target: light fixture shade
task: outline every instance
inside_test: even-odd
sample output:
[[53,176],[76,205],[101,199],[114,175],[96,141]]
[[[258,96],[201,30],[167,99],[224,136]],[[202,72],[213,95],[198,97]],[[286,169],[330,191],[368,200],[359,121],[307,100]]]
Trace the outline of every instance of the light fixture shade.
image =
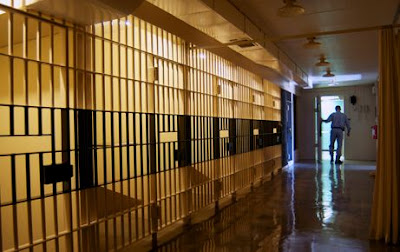
[[331,64],[329,62],[325,61],[321,62],[316,63],[316,66],[321,67],[329,66]]
[[327,73],[322,76],[325,77],[334,77],[335,76],[332,72],[331,74],[331,70],[329,69],[327,69],[326,72]]
[[319,48],[321,44],[321,43],[314,40],[317,38],[313,37],[311,37],[307,38],[308,42],[302,46],[304,46],[304,48],[310,49]]
[[322,56],[320,59],[320,60],[317,64],[316,62],[316,66],[321,67],[329,66],[330,64],[330,63],[326,61],[325,57]]
[[294,17],[299,15],[304,14],[305,10],[301,5],[297,4],[295,0],[285,0],[285,6],[281,7],[278,11],[278,15],[282,17]]
[[322,76],[324,77],[334,77],[335,75],[331,73],[327,73]]

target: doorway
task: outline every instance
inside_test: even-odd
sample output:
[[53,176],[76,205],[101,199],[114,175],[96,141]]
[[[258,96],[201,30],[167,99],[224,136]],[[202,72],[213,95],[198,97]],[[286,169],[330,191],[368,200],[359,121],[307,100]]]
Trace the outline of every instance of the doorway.
[[[335,107],[339,105],[342,109],[342,112],[345,113],[344,103],[344,99],[340,96],[331,95],[329,96],[321,96],[316,99],[318,103],[317,108],[320,108],[317,114],[316,122],[318,122],[321,124],[316,128],[319,130],[319,134],[317,134],[318,138],[318,160],[330,160],[330,155],[329,150],[330,140],[331,122],[327,123],[322,123],[320,118],[324,119],[328,118],[330,114],[335,112]],[[337,144],[335,141],[334,150],[334,155],[336,155]],[[344,153],[344,143],[342,146],[342,153]]]
[[281,110],[282,132],[282,166],[292,165],[294,160],[293,155],[294,150],[293,149],[294,146],[293,141],[293,104],[292,100],[293,94],[289,92],[282,89],[281,92]]

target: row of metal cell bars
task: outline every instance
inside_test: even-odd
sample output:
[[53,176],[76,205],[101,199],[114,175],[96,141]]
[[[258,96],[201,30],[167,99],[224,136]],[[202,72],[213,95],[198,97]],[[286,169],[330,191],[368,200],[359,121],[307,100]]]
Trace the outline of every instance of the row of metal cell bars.
[[[204,126],[204,121],[212,122],[216,118],[210,118],[179,116],[129,112],[96,111],[79,109],[73,110],[50,108],[38,108],[49,113],[49,118],[44,117],[41,125],[60,125],[61,130],[51,130],[49,136],[43,135],[44,139],[37,139],[32,143],[41,145],[42,149],[21,153],[2,153],[0,157],[4,173],[3,178],[10,183],[2,183],[2,189],[13,193],[2,199],[2,213],[12,214],[14,232],[6,232],[14,235],[12,240],[19,243],[19,225],[25,226],[21,231],[34,230],[37,224],[23,221],[25,217],[19,220],[18,207],[23,211],[33,202],[41,201],[42,205],[36,205],[35,212],[41,212],[43,238],[48,237],[48,233],[54,235],[55,247],[60,246],[58,239],[68,234],[68,224],[79,231],[91,223],[101,225],[111,219],[115,222],[120,221],[124,231],[127,223],[132,224],[132,213],[136,222],[134,232],[130,229],[128,237],[123,237],[129,241],[142,238],[150,234],[151,203],[156,202],[161,212],[157,217],[157,229],[175,222],[188,214],[190,210],[196,211],[227,195],[255,181],[256,168],[264,170],[270,160],[276,158],[277,153],[266,155],[267,147],[260,146],[258,150],[251,152],[247,143],[247,152],[232,155],[228,152],[229,141],[236,141],[244,136],[219,138],[210,137],[213,128]],[[44,180],[47,174],[44,167],[66,163],[74,167],[73,176],[70,182],[46,184]],[[221,157],[212,156],[214,141],[219,142]],[[63,138],[66,134],[70,136],[71,149],[64,149]],[[227,127],[227,121],[232,119],[218,119],[218,128]],[[99,206],[103,211],[92,211],[87,201]],[[67,131],[63,132],[63,123],[68,116],[70,124]],[[71,194],[78,198],[74,202],[64,194]],[[115,202],[118,207],[111,207],[107,210],[108,202]],[[54,216],[54,222],[47,223],[47,215]],[[200,154],[198,150],[208,150],[212,150],[206,155]],[[198,127],[210,132],[206,133],[196,132]],[[32,231],[27,238],[33,241],[34,236]],[[62,220],[66,214],[70,216],[71,220]],[[77,221],[75,228],[72,224],[75,217]],[[127,214],[123,219],[119,214]],[[261,157],[257,164],[257,155]],[[28,212],[28,219],[33,217]],[[186,156],[179,154],[189,152]]]
[[[179,159],[178,154],[184,150],[191,152],[182,159],[183,166],[202,162],[238,153],[244,153],[257,148],[270,146],[281,143],[273,138],[280,137],[280,132],[272,132],[273,126],[268,126],[268,121],[265,127],[256,129],[260,131],[271,130],[258,135],[253,135],[250,126],[251,120],[172,115],[126,112],[100,111],[12,105],[0,105],[2,118],[7,118],[11,109],[20,113],[15,113],[14,120],[5,120],[4,124],[9,128],[18,128],[15,122],[31,125],[42,129],[42,135],[30,135],[12,136],[13,142],[8,148],[2,151],[1,156],[29,154],[34,155],[43,154],[44,165],[51,163],[61,163],[67,158],[71,159],[69,151],[76,151],[80,148],[80,156],[74,155],[75,159],[82,165],[98,167],[106,164],[112,167],[112,174],[104,169],[94,172],[93,185],[101,185],[108,182],[112,182],[132,176],[150,175],[147,149],[141,147],[155,145],[157,155],[153,157],[159,170],[164,170],[178,167]],[[221,131],[229,131],[228,122],[234,126],[235,133],[220,138]],[[178,120],[184,121],[181,125],[181,132],[189,131],[189,135],[179,140]],[[26,111],[36,116],[36,120],[28,120],[32,124],[24,123]],[[87,183],[77,180],[71,185],[72,190],[80,183]],[[11,134],[1,134],[0,136],[6,139],[10,139]],[[93,152],[93,162],[81,156],[91,156]],[[33,143],[35,150],[30,146],[23,146],[26,143]],[[139,170],[129,169],[135,165],[142,168]],[[184,119],[188,119],[189,123],[185,124]],[[130,148],[134,154],[132,158],[130,152]],[[122,166],[127,166],[126,171],[123,170]],[[182,151],[178,148],[181,142]],[[276,130],[280,129],[276,126]]]
[[[262,120],[276,118],[280,107],[266,103],[280,100],[275,85],[205,50],[196,48],[174,35],[132,16],[84,27],[38,13],[22,11],[0,4],[0,60],[0,115],[2,122],[0,126],[0,166],[2,174],[0,181],[0,251],[108,251],[117,250],[145,237],[245,186],[279,166],[279,132],[252,136],[246,120],[243,124],[232,121],[233,117]],[[236,128],[249,133],[235,133]]]

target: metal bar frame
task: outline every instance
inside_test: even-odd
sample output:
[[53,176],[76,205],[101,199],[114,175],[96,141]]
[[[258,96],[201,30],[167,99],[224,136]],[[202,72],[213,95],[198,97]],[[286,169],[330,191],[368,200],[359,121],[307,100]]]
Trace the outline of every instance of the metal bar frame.
[[[15,228],[18,222],[17,205],[28,202],[28,244],[19,244],[19,230],[14,228],[13,251],[31,250],[41,245],[43,251],[53,250],[84,251],[87,231],[94,229],[92,233],[97,244],[104,240],[105,250],[118,249],[151,235],[156,235],[158,231],[183,219],[213,203],[217,206],[220,199],[229,196],[254,182],[253,169],[265,170],[267,165],[274,159],[274,169],[279,168],[279,145],[265,146],[250,153],[250,131],[245,131],[244,121],[236,122],[237,154],[232,156],[227,145],[229,141],[212,133],[215,126],[220,130],[229,130],[228,119],[264,120],[278,119],[268,110],[280,111],[266,102],[280,99],[272,83],[265,84],[261,78],[203,49],[195,48],[176,36],[132,16],[86,28],[70,24],[65,21],[25,12],[0,5],[9,15],[9,44],[8,53],[0,53],[0,57],[9,57],[10,67],[10,104],[1,103],[0,107],[6,107],[10,112],[10,132],[1,136],[50,136],[51,142],[49,151],[0,154],[0,158],[10,158],[12,175],[12,200],[7,202],[0,194],[0,217],[2,208],[9,206],[14,207],[13,221]],[[93,141],[90,148],[95,166],[93,188],[83,189],[79,187],[78,132],[77,112],[82,109],[90,111],[92,115]],[[55,164],[60,160],[74,165],[74,177],[62,184],[40,185],[40,192],[37,196],[32,190],[36,185],[31,175],[37,165],[41,167],[50,161]],[[189,141],[191,145],[190,162],[185,168],[178,165],[178,141],[161,142],[161,132],[178,132],[178,116],[189,116],[191,135]],[[25,104],[16,104],[14,88],[14,59],[23,60],[24,72]],[[14,55],[13,40],[13,14],[23,15],[23,56]],[[32,62],[38,65],[37,81],[39,106],[30,104],[28,76],[28,65]],[[25,159],[26,187],[26,198],[18,198],[16,192],[21,189],[16,182],[18,163],[15,158]],[[28,19],[37,20],[36,43],[36,59],[28,58]],[[55,61],[56,35],[55,28],[65,32],[64,44],[65,62],[61,63]],[[33,202],[40,202],[41,234],[42,240],[34,239],[34,230],[32,218]],[[65,71],[65,105],[57,101],[58,69]],[[20,134],[13,129],[14,121],[19,118],[13,111],[20,108],[24,109],[24,134]],[[38,134],[30,132],[30,110],[38,110]],[[65,205],[68,225],[62,228],[59,221],[61,201]],[[45,101],[43,81],[46,77],[50,82],[50,105]],[[249,155],[268,156],[258,163],[245,161]],[[218,141],[221,155],[214,159],[213,141]],[[47,38],[43,26],[50,25],[49,47],[44,49]],[[45,50],[49,50],[49,61],[44,60]],[[63,248],[61,241],[65,236],[68,246]],[[93,211],[89,206],[94,200],[97,210]],[[84,55],[76,54],[80,45]],[[70,58],[69,50],[74,50],[73,59]],[[44,68],[50,69],[49,75],[45,75]],[[260,99],[252,99],[252,95],[259,95]],[[266,133],[266,137],[273,137],[273,133]],[[60,124],[64,129],[58,135]],[[100,48],[97,47],[96,40],[100,40]],[[0,242],[0,248],[4,250],[4,244]],[[45,218],[52,213],[53,219]],[[218,126],[214,122],[214,118],[218,119]],[[110,95],[107,84],[111,86]],[[246,114],[247,109],[254,112]],[[106,50],[106,43],[111,47]]]

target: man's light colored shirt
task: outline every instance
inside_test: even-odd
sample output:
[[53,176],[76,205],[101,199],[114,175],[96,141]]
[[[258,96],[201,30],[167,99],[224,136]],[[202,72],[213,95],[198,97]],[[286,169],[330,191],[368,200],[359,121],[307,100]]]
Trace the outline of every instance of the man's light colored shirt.
[[331,127],[332,128],[342,128],[343,131],[346,125],[348,132],[350,132],[350,128],[351,129],[349,121],[347,117],[344,113],[339,112],[335,112],[330,115],[326,121],[328,122],[332,122]]

